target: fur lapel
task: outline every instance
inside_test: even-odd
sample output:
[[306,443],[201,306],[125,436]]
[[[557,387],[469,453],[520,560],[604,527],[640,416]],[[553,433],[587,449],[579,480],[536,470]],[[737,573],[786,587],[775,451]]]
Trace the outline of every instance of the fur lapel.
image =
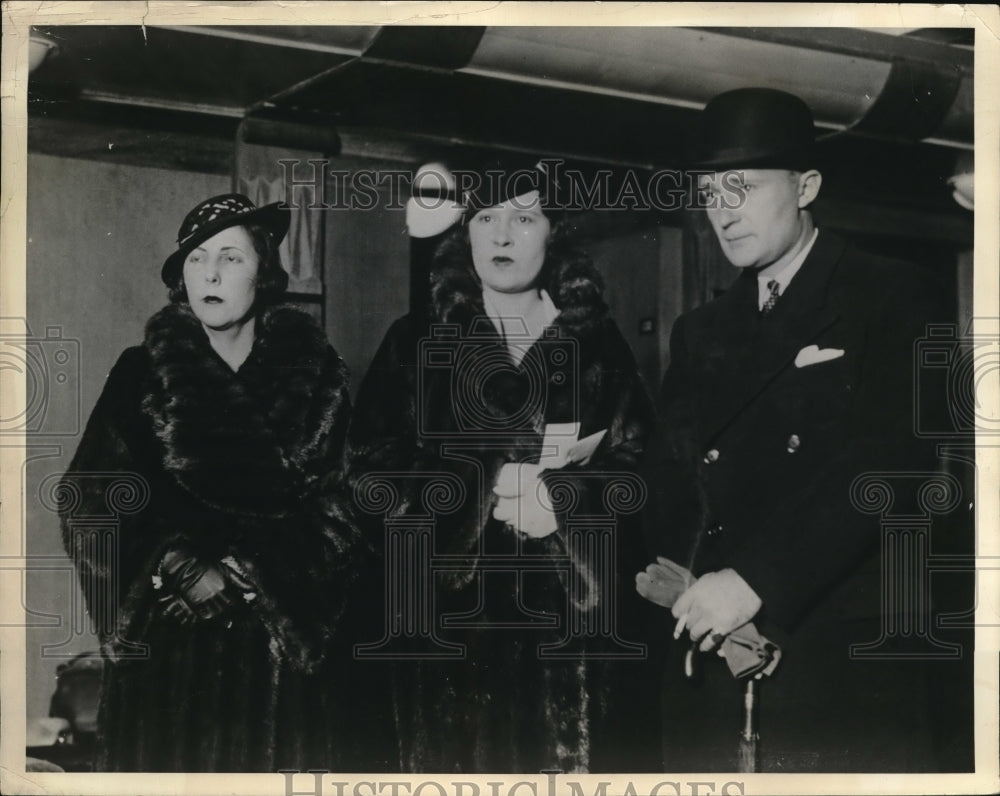
[[346,369],[330,350],[323,333],[308,315],[289,307],[273,307],[258,318],[255,343],[246,361],[235,374],[213,350],[200,323],[187,305],[170,305],[153,316],[148,323],[144,344],[151,358],[152,378],[144,397],[143,410],[152,420],[155,433],[165,447],[164,465],[182,486],[213,508],[241,514],[280,516],[294,505],[295,499],[321,474],[314,466],[341,407]]
[[[575,379],[548,381],[556,373],[537,344],[528,351],[522,368],[500,367],[477,371],[477,392],[482,402],[481,411],[514,432],[521,431],[533,438],[541,434],[546,423],[586,421],[579,413],[580,407],[596,407],[606,364],[599,360],[608,334],[609,310],[603,298],[601,275],[587,258],[570,256],[563,259],[550,271],[545,286],[560,313],[550,326],[557,334],[545,345],[563,345],[566,340],[574,341],[569,360],[576,369]],[[431,322],[457,324],[462,331],[464,344],[474,341],[485,346],[498,346],[500,339],[486,315],[481,288],[472,271],[460,265],[450,265],[433,273],[430,312]],[[439,382],[429,378],[426,389],[438,391],[424,397],[427,406],[450,405],[453,400],[450,370],[438,369]],[[535,374],[546,372],[546,383],[540,392]],[[519,427],[511,424],[514,417],[520,418]],[[486,356],[481,362],[495,361]]]
[[[603,287],[601,278],[595,267],[583,257],[566,259],[555,266],[546,287],[560,313],[552,325],[565,331],[568,336],[583,340],[591,336],[608,316],[609,310],[603,298]],[[465,268],[450,266],[433,273],[431,291],[432,300],[431,315],[438,323],[456,323],[469,330],[475,318],[485,316],[482,291],[474,275]]]

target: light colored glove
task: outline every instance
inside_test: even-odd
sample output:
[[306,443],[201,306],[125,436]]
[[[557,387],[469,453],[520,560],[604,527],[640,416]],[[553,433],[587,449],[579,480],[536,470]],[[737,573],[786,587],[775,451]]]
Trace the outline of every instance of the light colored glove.
[[540,476],[543,469],[540,465],[528,463],[507,463],[501,470],[494,491],[498,498],[493,514],[495,518],[510,525],[517,530],[534,538],[542,538],[558,530],[558,524],[552,508],[552,501],[545,485]]
[[693,584],[695,580],[691,572],[685,568],[663,557],[658,557],[656,562],[649,564],[644,571],[636,574],[635,578],[637,592],[646,599],[666,609],[671,609],[682,594]]
[[677,639],[686,627],[693,642],[701,641],[700,650],[706,651],[720,645],[728,634],[750,621],[762,607],[762,600],[734,569],[724,569],[706,574],[700,578],[678,598],[672,609],[673,616],[678,619],[673,635]]

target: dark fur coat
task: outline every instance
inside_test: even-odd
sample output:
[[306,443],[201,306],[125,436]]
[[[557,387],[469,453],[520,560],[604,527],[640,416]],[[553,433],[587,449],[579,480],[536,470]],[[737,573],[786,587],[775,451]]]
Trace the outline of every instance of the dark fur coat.
[[[344,439],[350,411],[346,369],[317,325],[306,315],[287,306],[269,309],[258,318],[255,343],[246,361],[235,374],[210,346],[202,327],[187,305],[169,305],[149,320],[143,345],[126,350],[110,373],[63,484],[63,536],[76,568],[108,662],[101,714],[101,769],[152,771],[274,771],[282,767],[336,767],[341,750],[332,729],[337,720],[336,696],[322,684],[329,675],[329,659],[353,574],[365,559],[364,547],[339,489]],[[229,557],[251,582],[240,605],[223,618],[182,626],[161,616],[154,580],[163,552],[180,541],[213,562]]]
[[[561,313],[516,366],[484,311],[481,290],[469,271],[459,267],[440,271],[433,278],[432,304],[425,316],[408,315],[391,326],[361,386],[349,438],[350,476],[368,516],[367,529],[374,544],[384,543],[403,522],[433,523],[427,558],[407,558],[402,567],[416,560],[404,599],[389,608],[388,652],[413,658],[396,664],[394,694],[402,770],[472,772],[656,770],[656,671],[648,658],[613,658],[646,640],[647,609],[634,593],[634,573],[646,565],[641,536],[629,508],[614,509],[616,484],[628,490],[652,422],[652,407],[629,348],[607,311],[598,274],[587,260],[565,260],[550,280],[550,295]],[[558,532],[535,540],[494,519],[493,487],[504,463],[538,461],[546,424],[579,421],[581,439],[602,430],[607,432],[589,463],[547,472],[544,478],[557,507]],[[405,598],[425,600],[427,624],[413,632],[406,624],[414,609]],[[604,630],[585,638],[573,628],[600,626]],[[585,547],[600,537],[606,546],[595,555]],[[388,498],[383,501],[365,499],[366,486]],[[610,537],[580,528],[610,528]],[[428,593],[414,598],[413,582]]]

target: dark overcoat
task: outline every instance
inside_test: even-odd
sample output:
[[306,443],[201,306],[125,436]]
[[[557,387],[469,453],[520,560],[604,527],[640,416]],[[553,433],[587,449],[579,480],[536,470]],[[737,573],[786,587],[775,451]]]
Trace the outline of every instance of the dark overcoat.
[[[742,576],[764,602],[755,621],[762,633],[783,647],[783,658],[773,677],[761,683],[759,705],[763,771],[923,770],[934,765],[924,662],[898,657],[909,650],[935,652],[909,623],[878,649],[886,658],[852,654],[851,646],[877,641],[899,621],[911,621],[916,604],[889,603],[883,594],[880,487],[857,479],[876,473],[913,473],[917,479],[888,476],[896,495],[892,513],[920,515],[912,486],[936,468],[933,452],[914,432],[915,348],[930,321],[943,321],[941,290],[917,268],[863,253],[825,230],[769,316],[759,315],[757,274],[745,271],[723,296],[678,318],[671,336],[671,361],[662,386],[662,433],[649,455],[646,478],[652,494],[646,528],[656,551],[692,567],[696,575],[731,567]],[[667,669],[665,754],[669,770],[735,770],[743,688],[717,656],[698,656],[694,678],[681,676],[687,642],[674,643]],[[813,345],[824,353],[810,364],[807,349]]]
[[[426,315],[409,314],[391,326],[361,386],[350,435],[351,479],[371,514],[370,533],[395,549],[420,550],[419,525],[433,525],[427,557],[416,559],[408,582],[427,589],[426,626],[416,622],[414,604],[394,604],[388,618],[404,629],[387,635],[386,653],[414,651],[414,659],[396,663],[394,696],[403,771],[481,772],[655,770],[655,670],[642,643],[649,608],[634,593],[633,574],[645,555],[636,513],[644,497],[635,473],[652,420],[652,404],[626,341],[608,314],[598,276],[588,261],[566,261],[556,270],[549,293],[561,313],[516,366],[484,311],[481,291],[469,272],[457,267],[436,273],[432,306]],[[607,431],[589,462],[544,474],[556,507],[559,531],[540,539],[531,539],[492,517],[496,477],[506,463],[538,461],[547,424],[579,422],[579,438]],[[414,524],[410,542],[395,542],[406,521]],[[381,503],[364,495],[388,488],[392,496]],[[409,590],[410,600],[425,599]]]
[[[76,566],[107,662],[101,709],[99,770],[265,772],[286,769],[357,767],[336,727],[344,725],[343,694],[351,692],[335,665],[336,633],[356,570],[365,565],[365,548],[339,489],[349,408],[346,369],[318,326],[305,314],[288,307],[269,308],[257,321],[255,343],[236,373],[213,350],[203,329],[187,305],[170,305],[150,318],[143,344],[125,351],[110,373],[61,488],[63,541]],[[183,625],[163,617],[158,607],[157,570],[164,551],[179,541],[209,561],[230,560],[249,582],[233,612],[219,619]]]

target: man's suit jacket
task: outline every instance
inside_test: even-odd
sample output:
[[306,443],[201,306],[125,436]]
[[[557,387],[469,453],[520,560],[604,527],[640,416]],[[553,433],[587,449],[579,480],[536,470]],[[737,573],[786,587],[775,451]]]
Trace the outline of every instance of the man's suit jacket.
[[[891,471],[930,472],[935,468],[934,452],[914,432],[915,347],[930,321],[944,322],[940,288],[918,268],[860,252],[823,230],[801,268],[767,318],[759,315],[756,273],[744,272],[723,296],[678,318],[672,333],[670,364],[663,383],[660,443],[647,449],[646,482],[650,493],[646,526],[654,551],[691,567],[696,575],[731,567],[760,595],[764,606],[754,620],[762,633],[782,646],[784,655],[776,674],[761,686],[761,735],[768,755],[763,770],[915,770],[932,765],[931,718],[922,693],[926,677],[918,665],[851,661],[849,645],[877,641],[882,621],[880,518],[857,507],[877,496],[852,493],[852,483],[863,474]],[[699,677],[689,681],[680,676],[686,641],[675,644],[667,675],[665,760],[668,770],[732,770],[742,689],[717,656],[698,656]]]
[[[730,566],[763,598],[763,618],[789,632],[837,595],[831,616],[879,612],[877,568],[865,563],[879,552],[879,519],[854,507],[850,484],[861,474],[889,470],[923,471],[933,466],[933,452],[914,433],[915,346],[930,321],[942,321],[941,290],[916,267],[859,252],[832,233],[821,231],[804,264],[767,318],[760,315],[756,274],[746,271],[723,296],[678,318],[671,337],[671,359],[662,390],[664,444],[651,452],[650,485],[656,505],[653,545],[701,573]],[[862,594],[852,582],[862,568],[868,577]],[[821,361],[809,363],[807,347],[817,347]]]

